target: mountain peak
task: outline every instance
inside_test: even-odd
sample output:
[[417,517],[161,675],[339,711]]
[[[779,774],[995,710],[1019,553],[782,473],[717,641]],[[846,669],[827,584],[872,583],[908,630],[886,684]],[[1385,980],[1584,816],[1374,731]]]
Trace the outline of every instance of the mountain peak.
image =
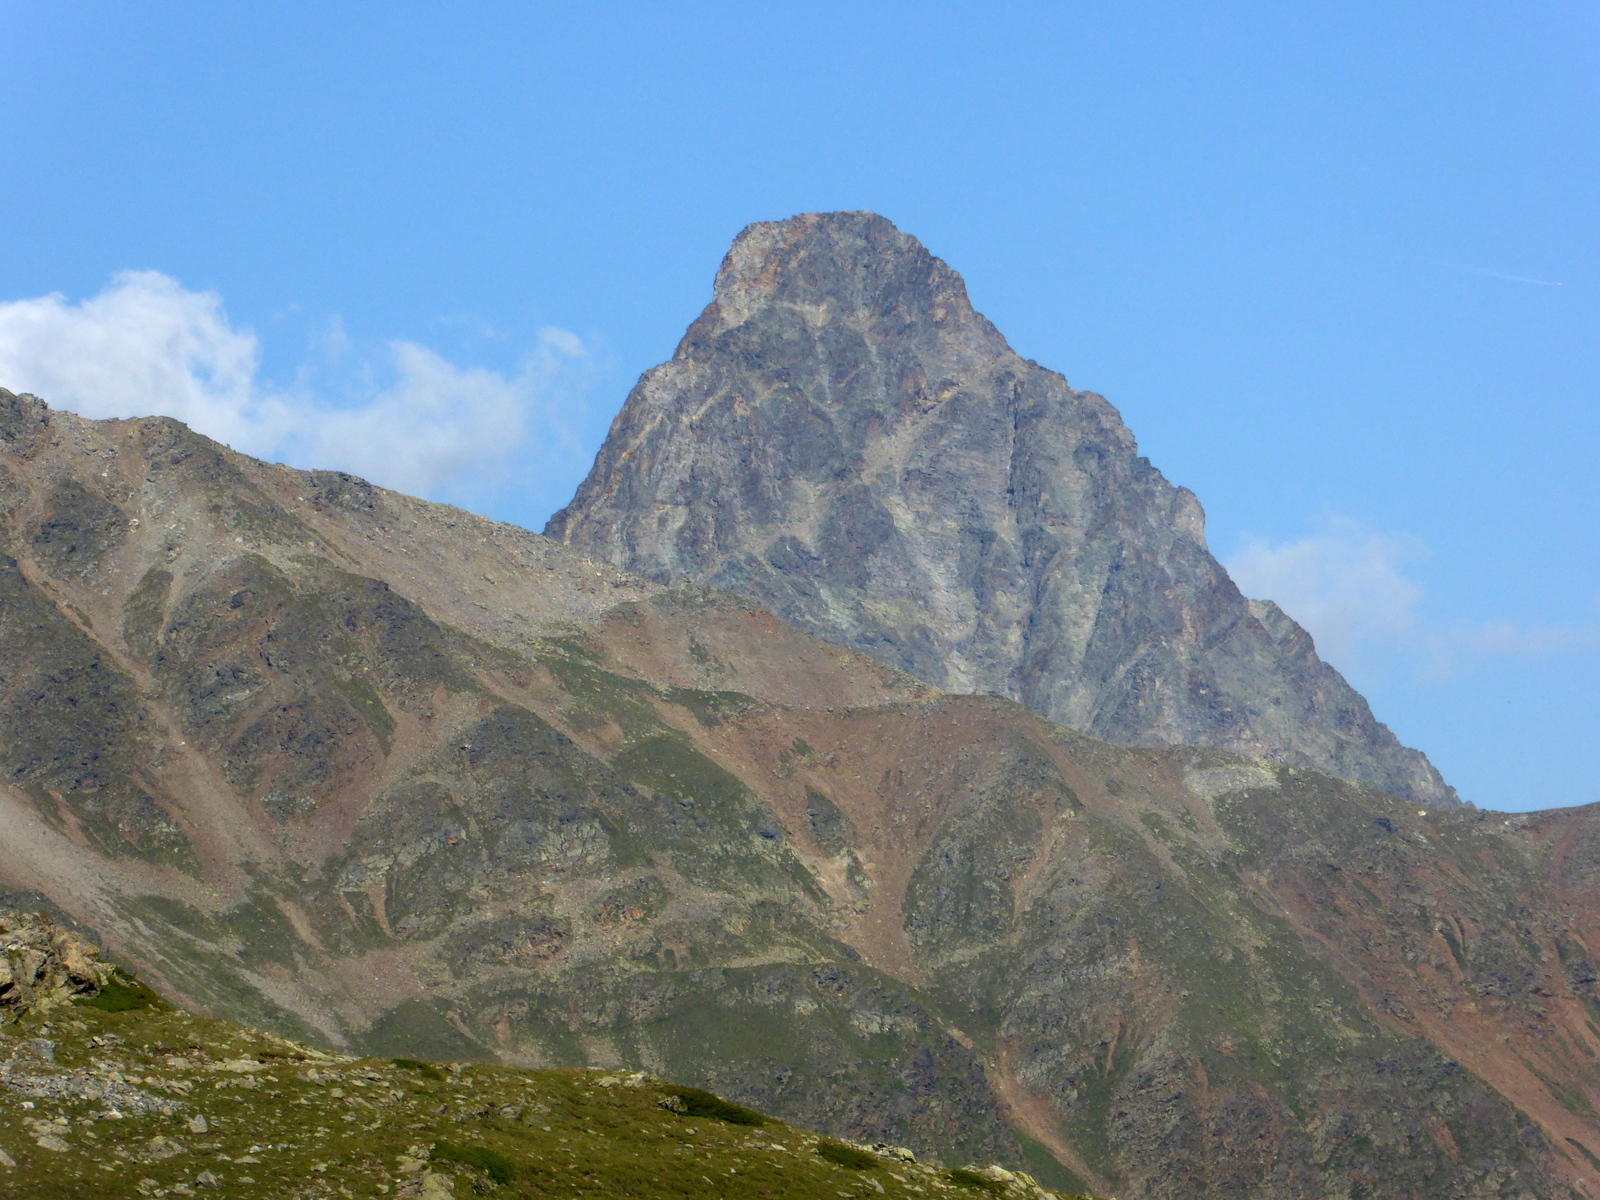
[[622,408],[588,478],[546,531],[585,552],[660,582],[693,581],[741,593],[808,632],[867,654],[950,692],[1000,694],[1091,736],[1127,745],[1203,745],[1314,769],[1434,806],[1454,802],[1453,793],[1421,754],[1402,746],[1292,622],[1262,621],[1206,548],[1200,502],[1139,457],[1134,439],[1111,404],[1015,354],[998,331],[971,307],[961,276],[886,219],[871,212],[834,212],[750,225],[736,238],[718,273],[712,301],[689,329],[671,360],[645,374]]
[[867,210],[801,214],[785,220],[750,224],[736,237],[716,276],[711,303],[689,330],[674,357],[693,357],[720,335],[775,307],[801,315],[815,328],[838,319],[859,327],[881,322],[965,326],[981,323],[981,333],[994,340],[994,353],[1005,350],[997,331],[973,311],[962,278],[944,262],[930,254],[916,238],[899,230],[888,219]]

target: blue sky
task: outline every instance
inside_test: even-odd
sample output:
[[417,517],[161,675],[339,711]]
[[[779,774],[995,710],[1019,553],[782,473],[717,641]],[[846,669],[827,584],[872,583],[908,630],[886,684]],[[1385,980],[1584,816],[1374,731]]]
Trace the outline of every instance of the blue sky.
[[1425,749],[1467,799],[1518,810],[1600,799],[1600,8],[1593,3],[981,4],[110,4],[0,0],[6,82],[0,112],[0,381],[95,415],[163,409],[256,454],[348,469],[536,527],[569,496],[637,373],[665,357],[703,304],[725,245],[746,222],[829,208],[880,210],[965,274],[973,300],[1024,353],[1116,403],[1152,461],[1206,504],[1212,546],[1247,586],[1299,616],[1404,740]]

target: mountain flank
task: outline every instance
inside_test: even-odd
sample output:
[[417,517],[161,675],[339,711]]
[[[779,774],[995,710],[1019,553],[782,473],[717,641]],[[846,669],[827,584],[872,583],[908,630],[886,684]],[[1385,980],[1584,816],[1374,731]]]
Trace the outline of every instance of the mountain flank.
[[827,1136],[1025,1171],[1054,1189],[1127,1197],[1574,1197],[1600,1195],[1600,1003],[1593,964],[1600,945],[1600,809],[1520,816],[1430,808],[1308,770],[1203,748],[1125,748],[1090,739],[999,697],[949,695],[857,652],[818,640],[725,591],[647,582],[548,539],[330,473],[294,471],[237,455],[167,419],[89,422],[0,391],[0,893],[0,906],[73,922],[175,1003],[338,1055],[638,1072],[700,1088]]
[[1435,808],[1458,800],[1422,753],[1403,747],[1338,673],[1317,657],[1310,636],[1271,602],[1245,599],[1206,547],[1201,504],[1148,463],[1111,404],[1017,354],[969,302],[961,277],[878,214],[842,211],[751,225],[738,236],[717,274],[712,300],[667,362],[646,372],[631,393],[573,502],[549,522],[547,535],[659,584],[695,582],[742,594],[797,627],[885,662],[950,693],[1001,695],[1092,737],[1129,746],[1203,745],[1331,774]]

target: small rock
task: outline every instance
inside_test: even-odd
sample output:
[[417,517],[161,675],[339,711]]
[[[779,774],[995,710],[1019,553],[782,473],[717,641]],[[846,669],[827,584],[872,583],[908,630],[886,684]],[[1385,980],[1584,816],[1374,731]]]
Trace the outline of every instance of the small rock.
[[50,1134],[42,1134],[35,1138],[37,1145],[44,1149],[56,1152],[66,1152],[71,1148],[66,1142]]
[[3,1150],[0,1150],[0,1166],[7,1168],[14,1168],[16,1165],[15,1161],[8,1156]]
[[668,1095],[661,1098],[657,1101],[658,1107],[675,1113],[682,1114],[688,1110],[682,1098],[676,1095]]
[[454,1181],[453,1176],[428,1172],[421,1177],[421,1186],[418,1200],[454,1200],[452,1185]]
[[197,1114],[187,1122],[188,1131],[194,1134],[205,1134],[208,1130],[208,1123],[204,1115]]
[[161,1136],[157,1136],[150,1139],[145,1148],[147,1154],[158,1159],[164,1159],[187,1153],[187,1148],[174,1140]]
[[54,1064],[55,1060],[55,1043],[43,1038],[28,1039],[23,1045],[23,1049],[33,1056],[44,1062]]
[[220,1187],[221,1180],[213,1173],[208,1170],[200,1173],[196,1179],[196,1185],[207,1188],[215,1188]]

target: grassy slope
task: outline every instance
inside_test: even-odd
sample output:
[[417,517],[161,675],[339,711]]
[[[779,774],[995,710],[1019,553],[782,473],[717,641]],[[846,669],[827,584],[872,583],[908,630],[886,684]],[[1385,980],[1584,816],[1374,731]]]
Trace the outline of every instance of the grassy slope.
[[440,1064],[331,1055],[165,1007],[111,1013],[80,1004],[0,1028],[0,1153],[0,1197],[30,1200],[207,1195],[278,1200],[336,1196],[501,1197],[801,1197],[1050,1195],[1020,1179],[1009,1184],[968,1171],[868,1154],[692,1093],[682,1114],[660,1103],[683,1090],[644,1075],[577,1070],[524,1070],[481,1064]]

